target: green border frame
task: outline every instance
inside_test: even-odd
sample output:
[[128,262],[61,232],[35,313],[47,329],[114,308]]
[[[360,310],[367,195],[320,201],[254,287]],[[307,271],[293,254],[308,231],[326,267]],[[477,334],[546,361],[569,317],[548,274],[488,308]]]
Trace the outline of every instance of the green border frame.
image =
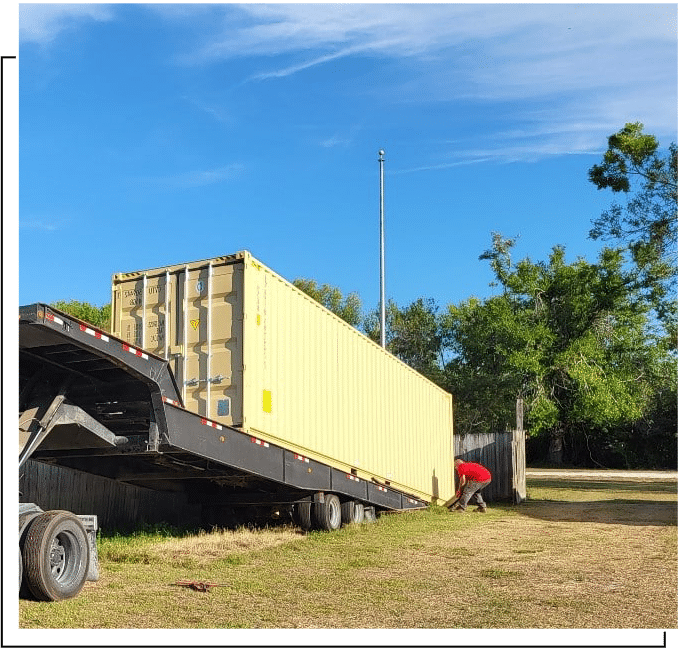
[[[677,631],[481,631],[426,630],[418,631],[314,631],[306,632],[281,630],[267,631],[123,631],[64,631],[16,630],[15,545],[16,525],[13,512],[16,499],[15,446],[14,433],[16,401],[15,382],[16,336],[16,277],[15,238],[16,232],[15,155],[18,145],[16,126],[15,80],[18,74],[18,58],[2,58],[2,145],[3,165],[2,186],[4,295],[3,300],[3,343],[5,352],[3,366],[4,441],[3,502],[4,557],[3,566],[3,644],[8,645],[52,644],[57,645],[118,645],[135,641],[152,645],[181,645],[197,643],[216,645],[300,645],[365,643],[379,645],[445,645],[469,644],[479,648],[486,646],[577,646],[585,645],[620,646],[681,646]],[[18,57],[18,45],[14,40],[19,3],[1,2],[0,7],[0,57]]]

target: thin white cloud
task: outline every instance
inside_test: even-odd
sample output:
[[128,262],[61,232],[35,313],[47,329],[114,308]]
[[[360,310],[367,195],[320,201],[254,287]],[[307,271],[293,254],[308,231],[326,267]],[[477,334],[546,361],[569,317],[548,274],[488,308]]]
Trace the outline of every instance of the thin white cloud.
[[248,80],[264,80],[272,78],[280,78],[287,77],[312,67],[329,62],[336,59],[341,58],[364,51],[363,48],[353,47],[341,51],[321,56],[279,69],[255,74]]
[[19,226],[24,229],[28,229],[45,232],[53,232],[62,229],[64,223],[52,220],[34,219],[20,219]]
[[[360,91],[374,92],[387,102],[420,103],[425,101],[458,104],[515,105],[514,116],[542,108],[537,122],[525,121],[538,132],[532,147],[519,139],[507,149],[506,159],[516,159],[525,153],[531,157],[602,150],[603,134],[635,118],[656,127],[657,135],[675,137],[677,106],[677,5],[625,4],[470,4],[263,4],[233,5],[224,10],[222,26],[185,61],[197,64],[250,56],[261,69],[247,77],[247,81],[285,79],[342,58],[371,55],[403,63],[403,74],[390,78],[374,77],[376,83]],[[505,157],[500,147],[490,147],[493,156]],[[518,110],[517,102],[525,102],[527,109]],[[488,158],[487,146],[480,158]]]
[[[279,4],[275,5],[257,4],[239,5],[240,17],[235,17],[233,5],[225,11],[223,29],[195,53],[195,61],[247,56],[269,56],[291,53],[313,53],[305,61],[324,63],[323,53],[333,58],[361,51],[368,51],[394,57],[442,57],[446,60],[468,54],[470,63],[483,70],[490,64],[509,63],[574,59],[575,54],[597,50],[617,52],[630,49],[637,42],[658,41],[676,44],[676,10],[674,5],[658,6],[643,4],[606,5],[506,4],[472,4]],[[307,69],[301,62],[300,69]]]
[[351,138],[338,135],[334,135],[320,141],[319,143],[321,147],[325,148],[348,147],[352,142]]
[[206,100],[202,100],[196,97],[185,95],[181,98],[186,102],[200,111],[208,115],[218,122],[229,125],[233,125],[235,120],[231,114],[225,109],[223,105]]
[[[164,20],[185,24],[196,46],[178,54],[176,60],[190,65],[209,64],[231,59],[250,58],[242,82],[284,81],[344,58],[363,56],[381,57],[392,65],[401,64],[400,73],[382,76],[377,67],[370,85],[357,86],[356,92],[373,93],[384,104],[438,102],[454,105],[503,106],[510,119],[499,113],[500,132],[462,152],[466,160],[477,150],[479,159],[498,158],[516,159],[525,152],[530,157],[602,150],[604,135],[628,121],[640,120],[661,138],[677,136],[677,7],[673,4],[514,4],[364,4],[256,4],[144,5]],[[111,20],[113,10],[105,5],[21,5],[21,39],[46,42],[62,31],[95,20]],[[224,111],[196,102],[197,107],[221,121],[229,119]],[[535,131],[535,138],[511,137],[512,130]],[[211,176],[186,176],[186,184],[205,182]],[[333,137],[321,141],[321,146],[339,145]],[[497,145],[503,138],[507,148]]]
[[60,34],[67,30],[76,28],[89,21],[109,21],[113,19],[113,12],[110,5],[96,4],[28,4],[24,3],[19,5],[19,32],[21,42],[26,43],[49,44]]
[[174,175],[154,177],[139,178],[134,181],[135,184],[154,189],[171,190],[182,190],[222,183],[236,179],[243,173],[245,169],[244,165],[238,163],[235,163],[214,169],[188,171]]

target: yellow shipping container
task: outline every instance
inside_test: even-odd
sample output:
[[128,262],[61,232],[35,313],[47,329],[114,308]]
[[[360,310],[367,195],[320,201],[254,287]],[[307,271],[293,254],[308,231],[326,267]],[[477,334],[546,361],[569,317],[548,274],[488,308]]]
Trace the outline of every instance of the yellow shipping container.
[[114,274],[112,284],[112,334],[169,360],[188,410],[361,477],[375,480],[427,500],[442,503],[454,494],[452,397],[245,252],[232,255],[155,269]]

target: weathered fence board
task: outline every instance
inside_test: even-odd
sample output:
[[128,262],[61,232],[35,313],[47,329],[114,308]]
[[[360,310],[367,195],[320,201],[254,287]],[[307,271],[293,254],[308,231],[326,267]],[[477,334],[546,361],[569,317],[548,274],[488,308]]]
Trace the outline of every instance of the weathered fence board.
[[512,436],[513,472],[513,480],[511,486],[513,501],[515,504],[523,502],[526,498],[526,458],[525,431],[522,429],[517,429],[511,432]]
[[492,474],[492,482],[485,489],[483,495],[486,501],[499,501],[510,500],[515,503],[520,503],[526,498],[525,465],[525,434],[523,429],[500,433],[483,433],[460,435],[455,435],[454,448],[456,458],[481,464],[488,468]]
[[19,485],[20,502],[34,502],[44,510],[61,509],[79,514],[97,514],[100,528],[113,529],[129,529],[145,523],[151,524],[164,522],[174,525],[199,523],[199,508],[188,504],[183,494],[161,492],[126,484],[110,479],[66,468],[29,460],[23,467]]

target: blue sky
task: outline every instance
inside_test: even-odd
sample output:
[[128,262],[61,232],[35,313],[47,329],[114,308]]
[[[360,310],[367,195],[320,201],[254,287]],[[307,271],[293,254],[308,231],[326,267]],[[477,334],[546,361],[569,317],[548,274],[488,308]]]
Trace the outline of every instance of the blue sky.
[[[629,121],[640,121],[666,145],[677,140],[677,7],[672,4],[541,5],[417,4],[49,5],[19,6],[19,302],[77,299],[102,304],[109,301],[112,273],[162,266],[247,250],[285,278],[307,277],[359,294],[367,311],[379,300],[378,149],[385,148],[386,294],[402,306],[421,296],[434,298],[440,306],[491,294],[489,266],[477,258],[489,246],[493,230],[517,238],[516,258],[546,259],[553,245],[564,244],[570,261],[581,255],[593,260],[601,244],[588,240],[589,223],[614,200],[588,183],[587,170],[600,159],[609,135]],[[59,265],[34,263],[48,253]]]

